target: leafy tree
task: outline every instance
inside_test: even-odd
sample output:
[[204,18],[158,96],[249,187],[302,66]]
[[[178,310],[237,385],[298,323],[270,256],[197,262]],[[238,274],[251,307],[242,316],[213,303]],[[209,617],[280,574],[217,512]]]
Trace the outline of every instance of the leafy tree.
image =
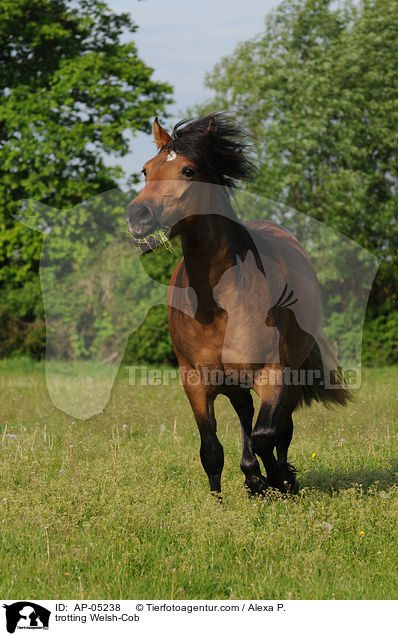
[[[124,35],[133,35],[137,28],[128,14],[114,14],[101,0],[0,0],[0,284],[2,300],[0,310],[0,353],[6,354],[16,349],[40,353],[43,345],[44,328],[37,271],[42,235],[16,223],[11,215],[21,213],[20,199],[35,199],[60,209],[69,209],[79,202],[116,186],[116,180],[122,173],[121,168],[105,166],[103,155],[107,152],[122,156],[129,151],[128,131],[149,131],[152,116],[164,112],[165,105],[170,102],[171,86],[151,80],[152,70],[143,63],[132,40],[125,41]],[[65,231],[73,241],[74,224],[85,223],[90,227],[91,219],[70,219]],[[87,232],[88,240],[95,241],[95,234]]]
[[383,312],[382,324],[391,324],[383,310],[390,311],[397,307],[398,224],[396,211],[398,203],[398,20],[397,3],[390,0],[367,0],[338,7],[330,0],[289,0],[284,2],[267,18],[264,33],[240,45],[231,56],[222,60],[207,77],[207,86],[215,90],[215,99],[209,107],[232,111],[253,134],[255,153],[259,160],[259,171],[251,189],[270,198],[284,202],[327,223],[367,248],[383,260],[371,297],[372,315]]

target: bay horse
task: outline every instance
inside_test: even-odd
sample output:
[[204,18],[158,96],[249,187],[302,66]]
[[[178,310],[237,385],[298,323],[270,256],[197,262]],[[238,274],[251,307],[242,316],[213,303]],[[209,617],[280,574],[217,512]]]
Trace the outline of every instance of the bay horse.
[[[285,493],[296,493],[299,487],[294,468],[287,460],[293,429],[292,413],[300,403],[315,400],[343,405],[351,398],[330,346],[321,332],[322,309],[321,293],[317,278],[306,253],[294,236],[280,226],[264,221],[240,222],[232,206],[231,196],[238,180],[249,180],[254,168],[246,155],[245,134],[233,119],[222,113],[214,113],[197,119],[184,120],[175,126],[171,136],[155,119],[152,133],[159,152],[144,165],[145,187],[127,207],[126,220],[134,241],[143,253],[151,251],[175,236],[180,235],[183,256],[171,278],[168,295],[168,314],[169,328],[185,391],[193,411],[200,434],[200,456],[212,493],[221,493],[221,477],[224,461],[223,447],[218,439],[214,405],[216,395],[223,394],[228,397],[240,420],[242,436],[242,457],[240,466],[245,476],[245,485],[251,494],[260,494],[270,487]],[[313,381],[292,382],[291,371],[298,373],[311,371]],[[256,424],[252,429],[254,411],[251,389],[259,395],[260,406]],[[327,385],[326,368],[335,370],[334,386]],[[267,476],[262,473],[258,459],[262,460]],[[333,363],[325,366],[326,358]]]

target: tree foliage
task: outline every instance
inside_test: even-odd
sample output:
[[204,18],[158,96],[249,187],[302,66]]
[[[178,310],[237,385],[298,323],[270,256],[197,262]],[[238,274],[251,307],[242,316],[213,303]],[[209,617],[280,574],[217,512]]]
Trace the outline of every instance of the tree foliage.
[[[222,60],[207,77],[207,85],[215,91],[215,99],[204,108],[232,111],[253,135],[253,153],[259,169],[250,189],[266,198],[279,201],[323,221],[369,249],[381,259],[381,266],[372,293],[365,336],[365,362],[379,364],[397,362],[398,341],[397,294],[398,234],[397,211],[398,195],[398,15],[396,0],[365,0],[337,5],[333,0],[286,0],[267,18],[263,34],[238,46],[233,55]],[[64,211],[101,192],[112,189],[121,170],[104,165],[104,151],[122,156],[129,150],[127,131],[148,130],[152,116],[162,113],[169,100],[170,86],[151,80],[152,71],[140,59],[131,37],[137,28],[127,14],[115,15],[99,0],[0,0],[0,355],[21,350],[41,355],[45,338],[40,289],[37,273],[42,235],[15,222],[11,215],[21,213],[20,199],[32,198]],[[52,226],[54,250],[72,255],[71,280],[79,274],[78,268],[94,245],[110,254],[113,248],[108,241],[118,223],[122,233],[123,217],[119,208],[106,217],[112,228],[101,226],[101,215],[79,206],[79,215],[62,216],[62,227]],[[151,309],[144,324],[130,338],[125,359],[158,362],[174,360],[168,332],[165,306]],[[95,336],[99,356],[107,356],[114,344],[114,328],[123,314],[110,302],[98,310]],[[356,272],[348,270],[344,277],[346,305],[331,316],[336,332],[344,332],[343,313],[348,310],[355,316]],[[150,275],[165,283],[174,266],[154,254],[145,261]],[[333,286],[325,266],[322,283],[331,295]],[[339,260],[339,250],[334,244],[330,252]],[[86,312],[78,303],[69,312]],[[352,343],[347,333],[345,347],[348,353]],[[77,339],[71,348],[84,346]],[[62,304],[62,293],[54,298]]]
[[[0,309],[0,351],[4,354],[16,349],[35,351],[42,350],[44,330],[37,272],[42,236],[16,223],[11,215],[21,213],[21,199],[29,198],[65,210],[86,199],[116,186],[116,178],[122,174],[121,168],[105,166],[104,153],[122,156],[129,151],[128,132],[149,131],[152,117],[163,112],[166,104],[170,102],[171,86],[151,80],[152,71],[140,58],[131,37],[137,28],[128,14],[115,14],[101,0],[0,0],[0,283],[2,302]],[[74,223],[91,223],[90,219],[75,219],[62,230],[73,240]],[[87,233],[95,241],[95,235]]]
[[265,34],[240,46],[232,57],[224,59],[207,79],[207,84],[216,91],[216,105],[223,109],[233,110],[253,133],[260,167],[254,189],[271,198],[280,199],[327,222],[373,251],[382,258],[398,259],[398,225],[396,221],[398,162],[398,15],[396,3],[385,0],[366,0],[359,9],[354,5],[344,10],[330,10],[331,0],[294,1],[283,2],[267,21]]
[[338,6],[330,0],[286,0],[267,18],[264,32],[257,37],[238,46],[233,55],[222,60],[207,77],[207,86],[215,91],[215,98],[210,107],[233,112],[253,135],[255,155],[259,158],[257,176],[250,188],[256,192],[289,205],[325,222],[376,254],[382,262],[371,297],[373,307],[372,316],[378,310],[383,313],[382,324],[389,322],[383,309],[390,311],[397,307],[398,224],[397,219],[398,193],[398,18],[397,3],[390,0],[370,0]]

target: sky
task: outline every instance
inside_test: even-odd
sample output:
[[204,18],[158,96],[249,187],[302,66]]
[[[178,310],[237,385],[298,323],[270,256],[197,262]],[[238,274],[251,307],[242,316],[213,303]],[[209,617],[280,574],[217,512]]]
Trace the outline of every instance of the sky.
[[[186,0],[107,0],[108,6],[115,12],[129,12],[139,28],[134,37],[140,58],[149,66],[154,69],[153,79],[170,83],[174,88],[174,105],[167,107],[172,117],[168,123],[170,127],[182,118],[188,107],[202,103],[211,97],[211,92],[203,86],[205,75],[223,57],[232,53],[238,43],[249,39],[262,32],[266,14],[278,5],[281,0],[201,0],[197,2]],[[120,164],[127,174],[140,171],[144,163],[157,152],[151,137],[140,133],[132,141],[132,152],[122,158],[107,157],[106,161],[107,165]]]

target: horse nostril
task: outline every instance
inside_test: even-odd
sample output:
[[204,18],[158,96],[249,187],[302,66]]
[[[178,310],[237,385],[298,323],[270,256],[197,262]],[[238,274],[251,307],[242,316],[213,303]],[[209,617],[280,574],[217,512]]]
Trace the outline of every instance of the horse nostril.
[[151,211],[145,206],[143,206],[138,209],[136,213],[136,217],[138,221],[143,221],[148,220],[151,216]]
[[155,221],[155,215],[149,206],[143,203],[141,204],[133,204],[127,208],[126,219],[131,233],[136,237],[143,236],[151,230]]

